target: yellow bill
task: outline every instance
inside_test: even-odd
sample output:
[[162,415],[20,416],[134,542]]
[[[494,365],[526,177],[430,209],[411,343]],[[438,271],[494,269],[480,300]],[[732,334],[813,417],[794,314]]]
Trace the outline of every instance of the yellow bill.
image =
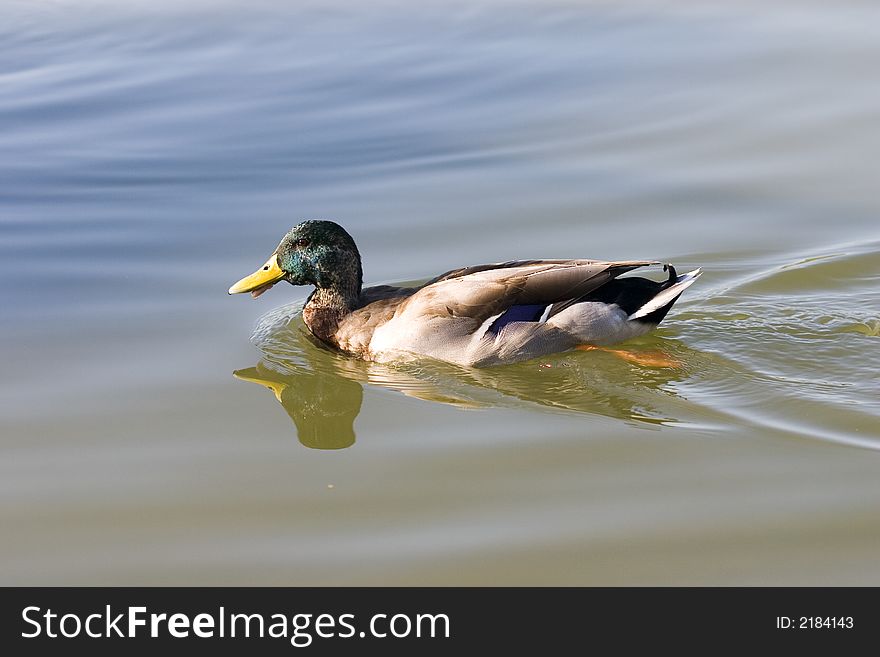
[[277,260],[277,255],[273,254],[262,267],[252,274],[240,280],[228,289],[228,294],[237,294],[246,292],[250,292],[255,299],[284,277],[285,274],[279,266]]

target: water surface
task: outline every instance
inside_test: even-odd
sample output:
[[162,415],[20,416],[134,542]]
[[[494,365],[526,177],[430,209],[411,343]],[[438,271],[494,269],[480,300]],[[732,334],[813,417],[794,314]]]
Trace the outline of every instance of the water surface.
[[[0,6],[0,331],[4,363],[0,394],[0,583],[14,584],[880,584],[880,197],[876,194],[880,127],[878,10],[869,3],[701,3],[699,8],[638,2],[404,4],[248,3],[248,8],[204,3],[12,2]],[[297,313],[308,290],[279,285],[258,300],[225,296],[227,286],[260,264],[290,226],[305,218],[332,218],[346,226],[360,245],[368,283],[419,280],[458,266],[518,258],[657,259],[706,270],[656,333],[626,347],[657,362],[627,360],[608,352],[577,352],[480,372],[430,362],[391,367],[358,363],[326,351],[307,337]]]

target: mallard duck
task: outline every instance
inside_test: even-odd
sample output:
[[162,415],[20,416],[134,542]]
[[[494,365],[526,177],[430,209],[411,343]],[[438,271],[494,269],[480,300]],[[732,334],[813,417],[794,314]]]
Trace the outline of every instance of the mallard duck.
[[656,261],[528,260],[471,266],[448,271],[417,287],[376,286],[363,288],[361,257],[352,237],[335,222],[314,220],[301,223],[288,232],[262,267],[229,288],[229,294],[250,292],[255,299],[281,280],[297,285],[315,285],[303,309],[303,320],[312,334],[329,346],[359,358],[383,363],[422,356],[474,367],[516,362],[585,346],[607,346],[643,335],[657,326],[684,290],[700,276],[701,269],[679,276],[672,265],[663,265],[669,276],[662,283],[639,277],[619,277],[633,269],[662,264]]

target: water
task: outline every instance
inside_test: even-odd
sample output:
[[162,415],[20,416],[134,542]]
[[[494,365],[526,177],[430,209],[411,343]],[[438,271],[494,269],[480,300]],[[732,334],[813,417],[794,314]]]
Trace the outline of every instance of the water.
[[[878,10],[869,3],[702,4],[698,7],[633,2],[404,4],[248,3],[247,8],[203,3],[5,2],[0,9],[0,330],[4,363],[0,387],[0,583],[16,584],[880,584],[876,558],[880,535],[880,216],[875,164],[880,145]],[[605,352],[579,352],[497,369],[471,371],[428,362],[393,368],[354,362],[316,347],[295,315],[308,290],[280,285],[256,301],[224,294],[227,286],[262,263],[287,228],[301,219],[321,217],[342,222],[359,242],[368,283],[419,280],[460,265],[530,257],[656,258],[706,270],[657,332],[626,347],[657,362],[642,365]]]

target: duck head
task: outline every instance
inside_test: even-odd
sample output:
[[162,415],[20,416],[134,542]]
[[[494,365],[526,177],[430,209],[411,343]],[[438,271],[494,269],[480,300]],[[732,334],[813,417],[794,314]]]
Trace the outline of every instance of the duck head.
[[362,269],[360,255],[353,239],[343,228],[334,222],[322,220],[311,220],[298,224],[286,234],[270,257],[258,270],[229,287],[228,294],[250,292],[254,299],[282,280],[294,285],[313,285],[319,289],[334,290],[346,296],[360,294],[362,283]]

